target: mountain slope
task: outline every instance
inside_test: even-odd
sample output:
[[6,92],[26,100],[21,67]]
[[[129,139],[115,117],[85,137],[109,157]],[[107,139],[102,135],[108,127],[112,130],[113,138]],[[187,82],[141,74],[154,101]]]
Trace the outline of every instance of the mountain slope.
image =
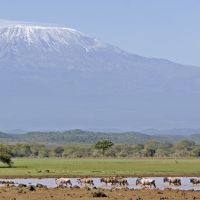
[[7,23],[3,23],[0,27],[0,89],[1,93],[0,106],[0,129],[51,130],[59,130],[75,128],[106,130],[130,130],[152,128],[169,128],[180,127],[199,128],[200,112],[199,102],[200,100],[200,68],[198,67],[180,65],[166,60],[161,59],[147,58],[125,52],[116,47],[102,42],[78,31],[61,27],[48,27],[29,24]]

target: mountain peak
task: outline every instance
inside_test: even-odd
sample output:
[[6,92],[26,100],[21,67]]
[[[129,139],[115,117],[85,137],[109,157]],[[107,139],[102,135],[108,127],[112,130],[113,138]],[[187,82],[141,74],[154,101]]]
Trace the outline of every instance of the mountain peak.
[[0,67],[5,65],[10,66],[27,66],[25,67],[34,66],[47,67],[55,66],[69,69],[76,67],[82,62],[84,58],[88,57],[88,54],[92,54],[97,51],[110,51],[111,49],[116,52],[120,50],[119,49],[100,41],[95,38],[89,37],[88,35],[74,29],[56,26],[47,26],[34,24],[15,22],[14,23],[10,22],[0,21]]

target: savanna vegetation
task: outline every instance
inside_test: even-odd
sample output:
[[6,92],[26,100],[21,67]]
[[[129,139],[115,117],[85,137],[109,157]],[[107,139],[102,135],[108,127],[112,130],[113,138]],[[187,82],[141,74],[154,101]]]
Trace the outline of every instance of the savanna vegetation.
[[[124,137],[120,134],[111,134],[109,138],[106,135],[87,133],[77,130],[73,136],[74,132],[62,133],[49,133],[50,139],[44,133],[31,133],[19,135],[0,134],[0,140],[2,144],[0,146],[0,169],[0,176],[31,176],[35,177],[46,176],[57,176],[66,175],[73,176],[88,175],[93,176],[116,175],[116,174],[137,176],[142,175],[153,175],[157,176],[164,175],[200,175],[199,165],[200,160],[195,158],[200,158],[200,144],[188,139],[177,140],[173,141],[157,139],[146,135],[142,135],[138,133],[127,133]],[[5,142],[4,138],[7,138],[7,142]],[[91,134],[92,138],[88,139]],[[64,141],[70,141],[69,143]]]
[[56,145],[34,144],[23,143],[9,144],[2,144],[0,150],[1,154],[8,155],[12,157],[25,157],[42,158],[47,157],[70,158],[96,158],[100,157],[125,158],[129,158],[158,157],[163,157],[161,158],[170,157],[176,158],[181,157],[200,157],[200,145],[196,145],[194,141],[186,140],[182,140],[174,144],[170,143],[161,143],[153,140],[149,140],[142,144],[115,144],[109,140],[101,140],[93,144],[70,144]]

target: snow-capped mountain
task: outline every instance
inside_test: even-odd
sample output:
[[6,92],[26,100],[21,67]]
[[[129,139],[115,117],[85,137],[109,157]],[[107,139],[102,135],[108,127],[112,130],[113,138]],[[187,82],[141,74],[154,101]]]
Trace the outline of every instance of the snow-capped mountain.
[[[7,25],[5,24],[0,27],[0,66],[11,66],[14,68],[19,67],[23,67],[27,68],[32,67],[53,67],[67,69],[88,69],[93,70],[95,64],[95,69],[99,69],[104,68],[104,64],[106,63],[105,69],[119,67],[118,65],[120,64],[117,59],[121,59],[121,56],[126,53],[121,50],[120,49],[105,43],[101,42],[94,38],[91,38],[87,35],[73,29],[66,28],[60,27],[48,27],[24,24],[11,24]],[[112,59],[114,55],[115,59]]]
[[66,129],[73,128],[96,129],[106,130],[111,129],[118,129],[123,130],[152,128],[176,128],[181,127],[198,128],[200,119],[200,67],[180,65],[167,60],[162,59],[148,58],[125,52],[117,47],[111,45],[100,41],[76,30],[57,26],[46,26],[34,24],[10,22],[0,21],[0,90],[1,94],[0,103],[0,129]]

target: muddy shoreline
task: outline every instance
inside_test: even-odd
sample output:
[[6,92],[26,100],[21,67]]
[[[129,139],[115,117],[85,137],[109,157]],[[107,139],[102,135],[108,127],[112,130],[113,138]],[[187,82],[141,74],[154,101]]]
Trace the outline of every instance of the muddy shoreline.
[[[25,188],[21,188],[14,187],[10,188],[0,188],[0,199],[9,200],[50,200],[48,199],[55,200],[67,200],[65,199],[72,200],[76,200],[80,199],[85,200],[100,199],[119,200],[147,200],[151,199],[156,200],[181,200],[186,199],[191,200],[200,199],[200,191],[195,191],[191,190],[187,191],[176,190],[164,189],[166,190],[150,189],[142,189],[138,190],[132,189],[95,189],[81,188],[83,189],[77,188],[52,188],[40,189],[36,189],[36,191],[30,191]],[[100,192],[104,193],[107,197],[101,198],[93,197],[95,192]]]

